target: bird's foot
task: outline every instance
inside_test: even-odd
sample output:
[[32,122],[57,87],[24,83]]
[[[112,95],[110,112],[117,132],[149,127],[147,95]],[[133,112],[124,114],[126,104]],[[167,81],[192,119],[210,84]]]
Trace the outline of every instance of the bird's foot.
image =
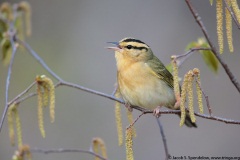
[[130,104],[129,103],[125,103],[125,107],[129,110],[128,111],[132,112],[133,110]]
[[153,115],[158,118],[159,118],[161,114],[160,111],[162,106],[159,106],[153,110]]
[[179,109],[181,101],[181,98],[179,94],[177,95],[176,96],[176,101],[174,107],[174,109]]

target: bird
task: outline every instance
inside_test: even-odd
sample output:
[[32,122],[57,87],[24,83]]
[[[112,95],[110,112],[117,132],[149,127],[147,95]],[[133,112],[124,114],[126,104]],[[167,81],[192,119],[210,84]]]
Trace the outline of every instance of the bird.
[[[137,106],[149,110],[153,110],[153,114],[157,117],[159,117],[161,107],[165,107],[170,109],[179,110],[181,105],[174,105],[179,103],[176,99],[174,91],[173,82],[173,78],[172,74],[168,71],[164,65],[154,54],[151,49],[147,44],[140,40],[130,37],[128,37],[123,39],[118,42],[107,42],[116,46],[107,47],[107,48],[115,51],[115,55],[117,70],[117,83],[118,89],[125,103],[125,105],[130,111],[132,110],[131,106]],[[185,125],[188,127],[197,127],[196,123],[191,122],[189,114],[186,114]]]

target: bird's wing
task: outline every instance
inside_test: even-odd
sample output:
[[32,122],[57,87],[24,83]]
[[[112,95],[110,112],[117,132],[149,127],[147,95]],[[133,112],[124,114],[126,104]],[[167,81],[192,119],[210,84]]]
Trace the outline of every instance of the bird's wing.
[[155,56],[153,56],[153,58],[147,61],[146,64],[148,65],[151,72],[153,74],[158,77],[158,78],[162,80],[171,88],[173,88],[173,78],[172,74],[168,71],[161,61]]

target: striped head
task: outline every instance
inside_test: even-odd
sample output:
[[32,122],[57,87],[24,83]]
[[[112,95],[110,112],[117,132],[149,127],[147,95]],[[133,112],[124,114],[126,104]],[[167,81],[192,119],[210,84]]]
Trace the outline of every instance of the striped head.
[[115,51],[115,55],[117,63],[119,62],[117,61],[125,60],[134,62],[139,61],[147,61],[147,60],[152,58],[153,56],[153,54],[149,46],[143,42],[139,40],[132,38],[125,38],[117,42],[108,42],[117,46],[112,47],[108,47],[108,49],[111,49]]

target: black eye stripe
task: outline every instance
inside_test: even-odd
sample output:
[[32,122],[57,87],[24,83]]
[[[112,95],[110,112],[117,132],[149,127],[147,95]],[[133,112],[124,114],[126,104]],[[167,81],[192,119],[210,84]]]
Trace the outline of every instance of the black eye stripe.
[[144,48],[147,52],[148,49],[145,47],[140,47],[128,45],[126,46],[125,47],[125,48],[130,49],[143,50]]
[[126,48],[128,49],[130,49],[134,46],[130,45],[127,45]]

